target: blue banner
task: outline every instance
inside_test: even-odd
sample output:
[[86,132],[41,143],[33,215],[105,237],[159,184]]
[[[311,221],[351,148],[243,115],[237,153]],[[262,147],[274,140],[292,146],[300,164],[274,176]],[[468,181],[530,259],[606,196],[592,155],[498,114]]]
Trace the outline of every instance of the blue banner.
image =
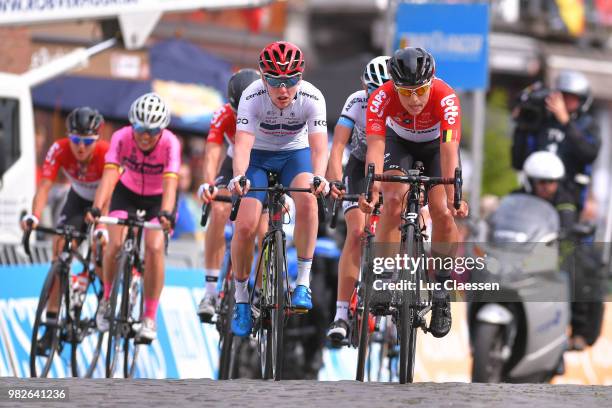
[[397,8],[396,19],[396,31],[393,44],[394,49],[409,47],[421,47],[427,49],[436,58],[436,75],[454,88],[461,90],[469,90],[486,89],[488,85],[488,52],[489,8],[488,4],[418,4],[400,3]]

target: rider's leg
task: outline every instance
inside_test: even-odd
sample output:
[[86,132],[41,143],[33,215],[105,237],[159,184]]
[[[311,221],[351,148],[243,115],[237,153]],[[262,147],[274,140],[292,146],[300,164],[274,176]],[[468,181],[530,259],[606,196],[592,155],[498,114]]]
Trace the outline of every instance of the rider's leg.
[[[434,260],[447,257],[453,257],[455,252],[458,238],[458,231],[452,215],[450,211],[447,207],[447,198],[444,186],[438,185],[430,189],[429,194],[429,209],[433,225],[431,255]],[[436,337],[443,337],[449,332],[452,324],[452,318],[450,308],[450,296],[444,286],[447,281],[451,279],[451,270],[444,268],[445,262],[434,262],[438,266],[435,268],[436,280],[440,288],[433,291],[433,305],[432,316],[430,324],[430,331]]]
[[[296,286],[310,287],[310,271],[315,247],[319,221],[317,211],[317,201],[314,195],[310,193],[291,193],[296,206],[296,218],[294,234],[294,243],[297,251],[298,259],[298,276],[296,282]],[[293,180],[291,184],[291,188],[308,188],[313,175],[309,173],[299,173]]]
[[108,229],[109,241],[106,246],[103,259],[103,273],[104,299],[108,300],[109,299],[116,271],[117,254],[118,254],[127,231],[126,227],[118,225],[108,225]]
[[364,214],[356,207],[352,207],[345,213],[345,217],[347,228],[347,235],[339,261],[337,305],[335,321],[341,319],[348,320],[347,314],[349,302],[358,278],[361,253],[361,237],[365,224],[365,219]]
[[[206,284],[206,294],[211,294],[216,295],[217,291],[217,281],[225,252],[225,240],[224,236],[225,226],[231,211],[231,204],[222,202],[218,202],[212,201],[211,217],[206,234],[204,246],[205,250],[204,252],[205,256],[204,264]],[[219,195],[229,196],[229,192],[224,189],[219,191]]]
[[145,242],[145,261],[144,284],[144,309],[143,316],[155,321],[159,299],[164,285],[165,264],[164,241],[164,236],[163,231],[155,230],[146,230],[144,234]]
[[[264,210],[261,215],[257,229],[257,249],[258,247],[257,254],[255,260],[255,269],[259,262],[259,257],[261,253],[264,237],[268,229],[269,216],[268,212]],[[257,276],[257,282],[255,283],[257,288],[261,288],[262,273]]]
[[243,197],[241,203],[235,224],[235,228],[231,246],[232,263],[235,282],[236,286],[235,297],[237,303],[248,303],[248,281],[253,259],[254,243],[260,218],[257,214],[261,214],[262,208],[262,202],[256,198],[248,197]]
[[[383,200],[383,205],[381,211],[380,219],[377,227],[375,239],[377,243],[384,243],[387,247],[384,256],[393,256],[397,253],[399,246],[388,244],[398,244],[400,240],[400,230],[399,230],[401,210],[404,203],[407,190],[407,186],[399,183],[381,183],[381,189]],[[384,174],[395,175],[402,175],[405,174],[398,170],[387,170]]]

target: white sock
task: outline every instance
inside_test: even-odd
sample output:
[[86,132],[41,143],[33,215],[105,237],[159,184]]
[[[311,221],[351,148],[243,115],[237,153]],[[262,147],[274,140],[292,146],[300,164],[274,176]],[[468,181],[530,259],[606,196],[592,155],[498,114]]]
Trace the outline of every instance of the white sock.
[[333,321],[337,321],[341,319],[345,321],[348,321],[348,312],[349,302],[345,301],[337,301],[336,304],[336,313]]
[[301,285],[309,287],[310,283],[310,274],[312,263],[312,259],[306,259],[298,257],[298,275],[296,281],[296,286]]
[[218,277],[220,273],[220,269],[205,269],[205,290],[207,294],[212,294],[217,295],[217,287]]
[[235,299],[236,303],[248,303],[249,299],[248,286],[248,279],[241,281],[234,279],[235,285]]

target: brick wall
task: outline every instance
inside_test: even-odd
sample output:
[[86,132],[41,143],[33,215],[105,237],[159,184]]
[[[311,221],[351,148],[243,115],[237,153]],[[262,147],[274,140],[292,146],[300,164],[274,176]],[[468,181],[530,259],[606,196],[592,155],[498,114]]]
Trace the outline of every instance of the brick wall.
[[22,73],[28,70],[30,65],[31,46],[29,29],[25,28],[19,27],[17,28],[0,28],[0,38],[3,38],[0,42],[0,72],[18,73]]

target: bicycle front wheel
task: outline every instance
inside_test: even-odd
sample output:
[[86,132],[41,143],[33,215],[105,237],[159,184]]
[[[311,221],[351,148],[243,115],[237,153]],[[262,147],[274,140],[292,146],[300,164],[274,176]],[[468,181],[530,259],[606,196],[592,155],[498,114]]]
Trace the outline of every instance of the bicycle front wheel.
[[[399,329],[400,352],[399,367],[399,380],[400,384],[411,383],[414,377],[414,366],[416,350],[417,324],[418,277],[420,276],[419,271],[409,271],[403,270],[401,275],[403,280],[414,282],[413,286],[413,290],[402,291],[402,303],[400,308]],[[407,226],[406,234],[403,238],[400,247],[400,254],[405,254],[409,257],[413,257],[418,256],[415,243],[415,226],[411,224]]]
[[273,306],[271,315],[272,333],[272,352],[273,376],[275,381],[279,381],[282,376],[284,353],[283,333],[284,329],[286,296],[285,283],[286,275],[285,271],[284,244],[281,231],[276,231],[274,238],[274,242],[271,259],[273,268],[272,279],[274,286]]
[[[90,378],[93,376],[94,372],[99,371],[98,362],[101,353],[104,335],[96,330],[95,316],[99,301],[102,297],[103,293],[102,285],[100,279],[94,278],[90,282],[85,293],[78,295],[80,298],[78,303],[73,306],[74,318],[72,322],[71,337],[72,348],[71,359],[72,374],[75,378],[84,376]],[[89,273],[95,273],[91,270]]]
[[221,300],[219,317],[220,321],[219,329],[220,337],[220,346],[219,369],[218,379],[225,380],[232,378],[233,358],[233,348],[234,338],[231,326],[231,319],[235,303],[234,296],[234,283],[232,278],[226,278],[224,283],[223,296]]
[[369,348],[369,324],[370,304],[373,281],[373,272],[370,248],[367,245],[364,250],[361,274],[361,283],[358,292],[357,313],[359,313],[357,326],[359,330],[358,357],[356,380],[363,382]]
[[[47,377],[55,364],[58,377],[67,375],[67,364],[63,364],[64,338],[64,326],[66,322],[66,300],[67,282],[62,277],[62,266],[57,262],[52,264],[42,288],[35,316],[31,339],[30,360],[30,371],[31,377]],[[57,307],[55,321],[48,320],[47,316],[50,308],[53,304]],[[51,292],[55,283],[56,291]]]

